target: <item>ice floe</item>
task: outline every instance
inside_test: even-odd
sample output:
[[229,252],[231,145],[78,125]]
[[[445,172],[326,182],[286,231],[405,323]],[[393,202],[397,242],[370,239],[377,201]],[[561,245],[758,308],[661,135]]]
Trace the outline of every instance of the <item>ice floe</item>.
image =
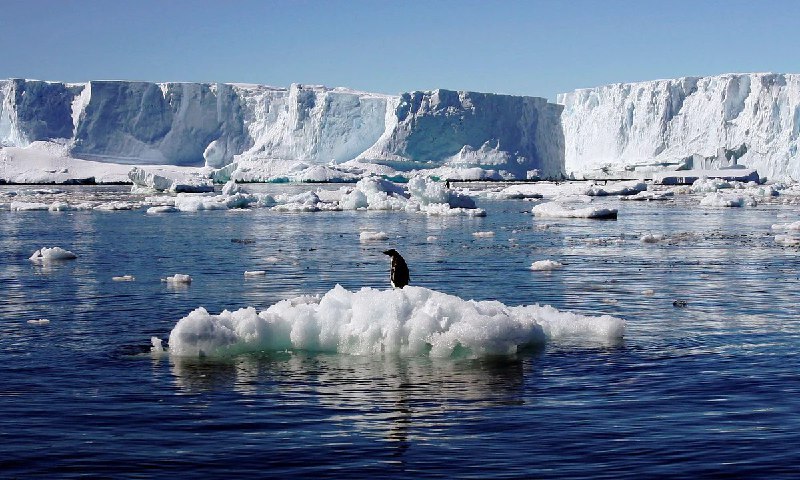
[[76,259],[77,255],[70,251],[57,246],[55,247],[44,247],[34,252],[29,258],[32,262],[39,263],[51,261],[69,260]]
[[[280,301],[259,313],[252,307],[212,314],[200,307],[178,321],[169,334],[169,355],[188,357],[221,357],[250,352],[295,350],[333,352],[358,355],[429,355],[433,357],[478,356],[514,353],[525,347],[562,339],[595,342],[613,342],[623,338],[626,321],[607,315],[595,317],[560,311],[550,306],[533,305],[511,307],[496,301],[480,301],[468,300],[426,288],[410,286],[401,289],[379,290],[367,288],[352,292],[338,285],[323,295],[313,296],[308,295]],[[163,349],[159,342],[154,342],[153,349]]]

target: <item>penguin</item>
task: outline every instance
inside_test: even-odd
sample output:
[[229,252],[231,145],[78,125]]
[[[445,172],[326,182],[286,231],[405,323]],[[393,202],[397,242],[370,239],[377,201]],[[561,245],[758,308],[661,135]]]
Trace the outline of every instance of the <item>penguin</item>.
[[409,284],[410,276],[408,267],[402,256],[394,249],[389,250],[382,252],[391,257],[391,274],[390,278],[392,287],[401,288]]

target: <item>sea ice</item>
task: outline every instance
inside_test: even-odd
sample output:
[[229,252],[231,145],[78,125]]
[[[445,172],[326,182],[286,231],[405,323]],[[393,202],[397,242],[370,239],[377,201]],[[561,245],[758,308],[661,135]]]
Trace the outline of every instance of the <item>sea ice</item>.
[[464,300],[458,297],[422,287],[408,286],[402,289],[377,290],[371,288],[349,291],[338,285],[320,297],[307,295],[281,301],[259,313],[252,307],[212,315],[201,306],[179,321],[169,334],[169,354],[183,357],[226,356],[249,352],[296,350],[334,352],[358,355],[426,355],[437,357],[512,354],[525,347],[559,339],[580,340],[592,342],[614,342],[622,338],[625,330],[625,320],[606,315],[594,317],[559,311],[552,307],[535,305],[510,307],[496,301]]
[[580,208],[575,208],[555,202],[546,202],[533,207],[532,212],[536,217],[551,218],[576,218],[599,219],[617,219],[617,209],[607,208],[596,208],[592,207]]
[[173,276],[169,276],[162,280],[168,283],[179,284],[187,284],[192,282],[191,276],[184,274],[174,274]]
[[700,202],[700,205],[714,207],[733,207],[756,206],[757,204],[756,200],[752,197],[746,195],[726,194],[716,192],[707,194]]
[[44,247],[34,252],[29,259],[36,263],[52,261],[76,259],[77,255],[72,252],[57,246],[55,247]]
[[364,231],[360,233],[359,237],[361,242],[370,241],[377,241],[388,240],[389,236],[384,231],[379,232],[371,231]]
[[530,267],[530,270],[535,271],[550,271],[561,268],[564,266],[559,262],[547,259],[533,262]]

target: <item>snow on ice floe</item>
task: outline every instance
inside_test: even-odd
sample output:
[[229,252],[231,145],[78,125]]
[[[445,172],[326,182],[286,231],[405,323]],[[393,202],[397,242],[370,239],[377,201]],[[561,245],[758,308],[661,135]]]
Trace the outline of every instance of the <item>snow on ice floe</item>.
[[756,206],[757,202],[753,197],[748,195],[730,194],[716,192],[708,194],[700,200],[700,206],[717,207],[733,207]]
[[661,234],[645,234],[640,237],[640,241],[643,243],[657,243],[665,239],[665,235]]
[[616,219],[618,210],[613,208],[598,208],[594,207],[576,208],[557,202],[547,202],[534,206],[531,213],[537,217],[550,218],[575,218],[598,219]]
[[784,224],[773,224],[771,229],[782,232],[784,233],[776,233],[775,238],[775,243],[785,246],[796,246],[800,245],[800,221],[795,221],[795,222]]
[[51,261],[67,260],[76,259],[77,255],[70,251],[57,246],[55,247],[44,247],[34,252],[29,258],[32,262],[39,263]]
[[381,241],[388,240],[389,238],[388,234],[382,231],[378,232],[372,231],[362,231],[359,236],[361,242],[376,241]]
[[614,195],[621,196],[633,195],[647,190],[647,184],[642,181],[628,181],[601,185],[596,184],[587,188],[584,194],[591,196],[610,196]]
[[553,260],[545,259],[547,260],[542,260],[533,262],[529,268],[533,271],[550,271],[562,268],[564,266],[561,263]]
[[167,283],[174,284],[188,284],[192,282],[191,276],[186,274],[174,274],[173,276],[169,276],[161,280]]
[[457,355],[478,356],[515,353],[521,348],[561,339],[595,342],[616,342],[624,336],[625,320],[606,315],[594,317],[559,311],[550,306],[535,305],[510,307],[496,301],[464,300],[458,297],[422,287],[408,286],[402,289],[378,290],[367,287],[357,291],[349,291],[338,285],[323,295],[298,297],[281,301],[259,313],[252,307],[212,314],[200,306],[178,322],[169,334],[169,354],[184,357],[221,357],[250,352],[295,350],[333,352],[357,355],[429,355],[433,357],[447,357]]

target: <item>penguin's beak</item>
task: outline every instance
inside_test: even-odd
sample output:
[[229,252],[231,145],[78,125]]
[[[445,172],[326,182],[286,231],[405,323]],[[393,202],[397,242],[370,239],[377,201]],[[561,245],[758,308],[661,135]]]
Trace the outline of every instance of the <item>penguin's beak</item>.
[[381,252],[383,253],[383,254],[391,256],[391,251],[389,250]]

